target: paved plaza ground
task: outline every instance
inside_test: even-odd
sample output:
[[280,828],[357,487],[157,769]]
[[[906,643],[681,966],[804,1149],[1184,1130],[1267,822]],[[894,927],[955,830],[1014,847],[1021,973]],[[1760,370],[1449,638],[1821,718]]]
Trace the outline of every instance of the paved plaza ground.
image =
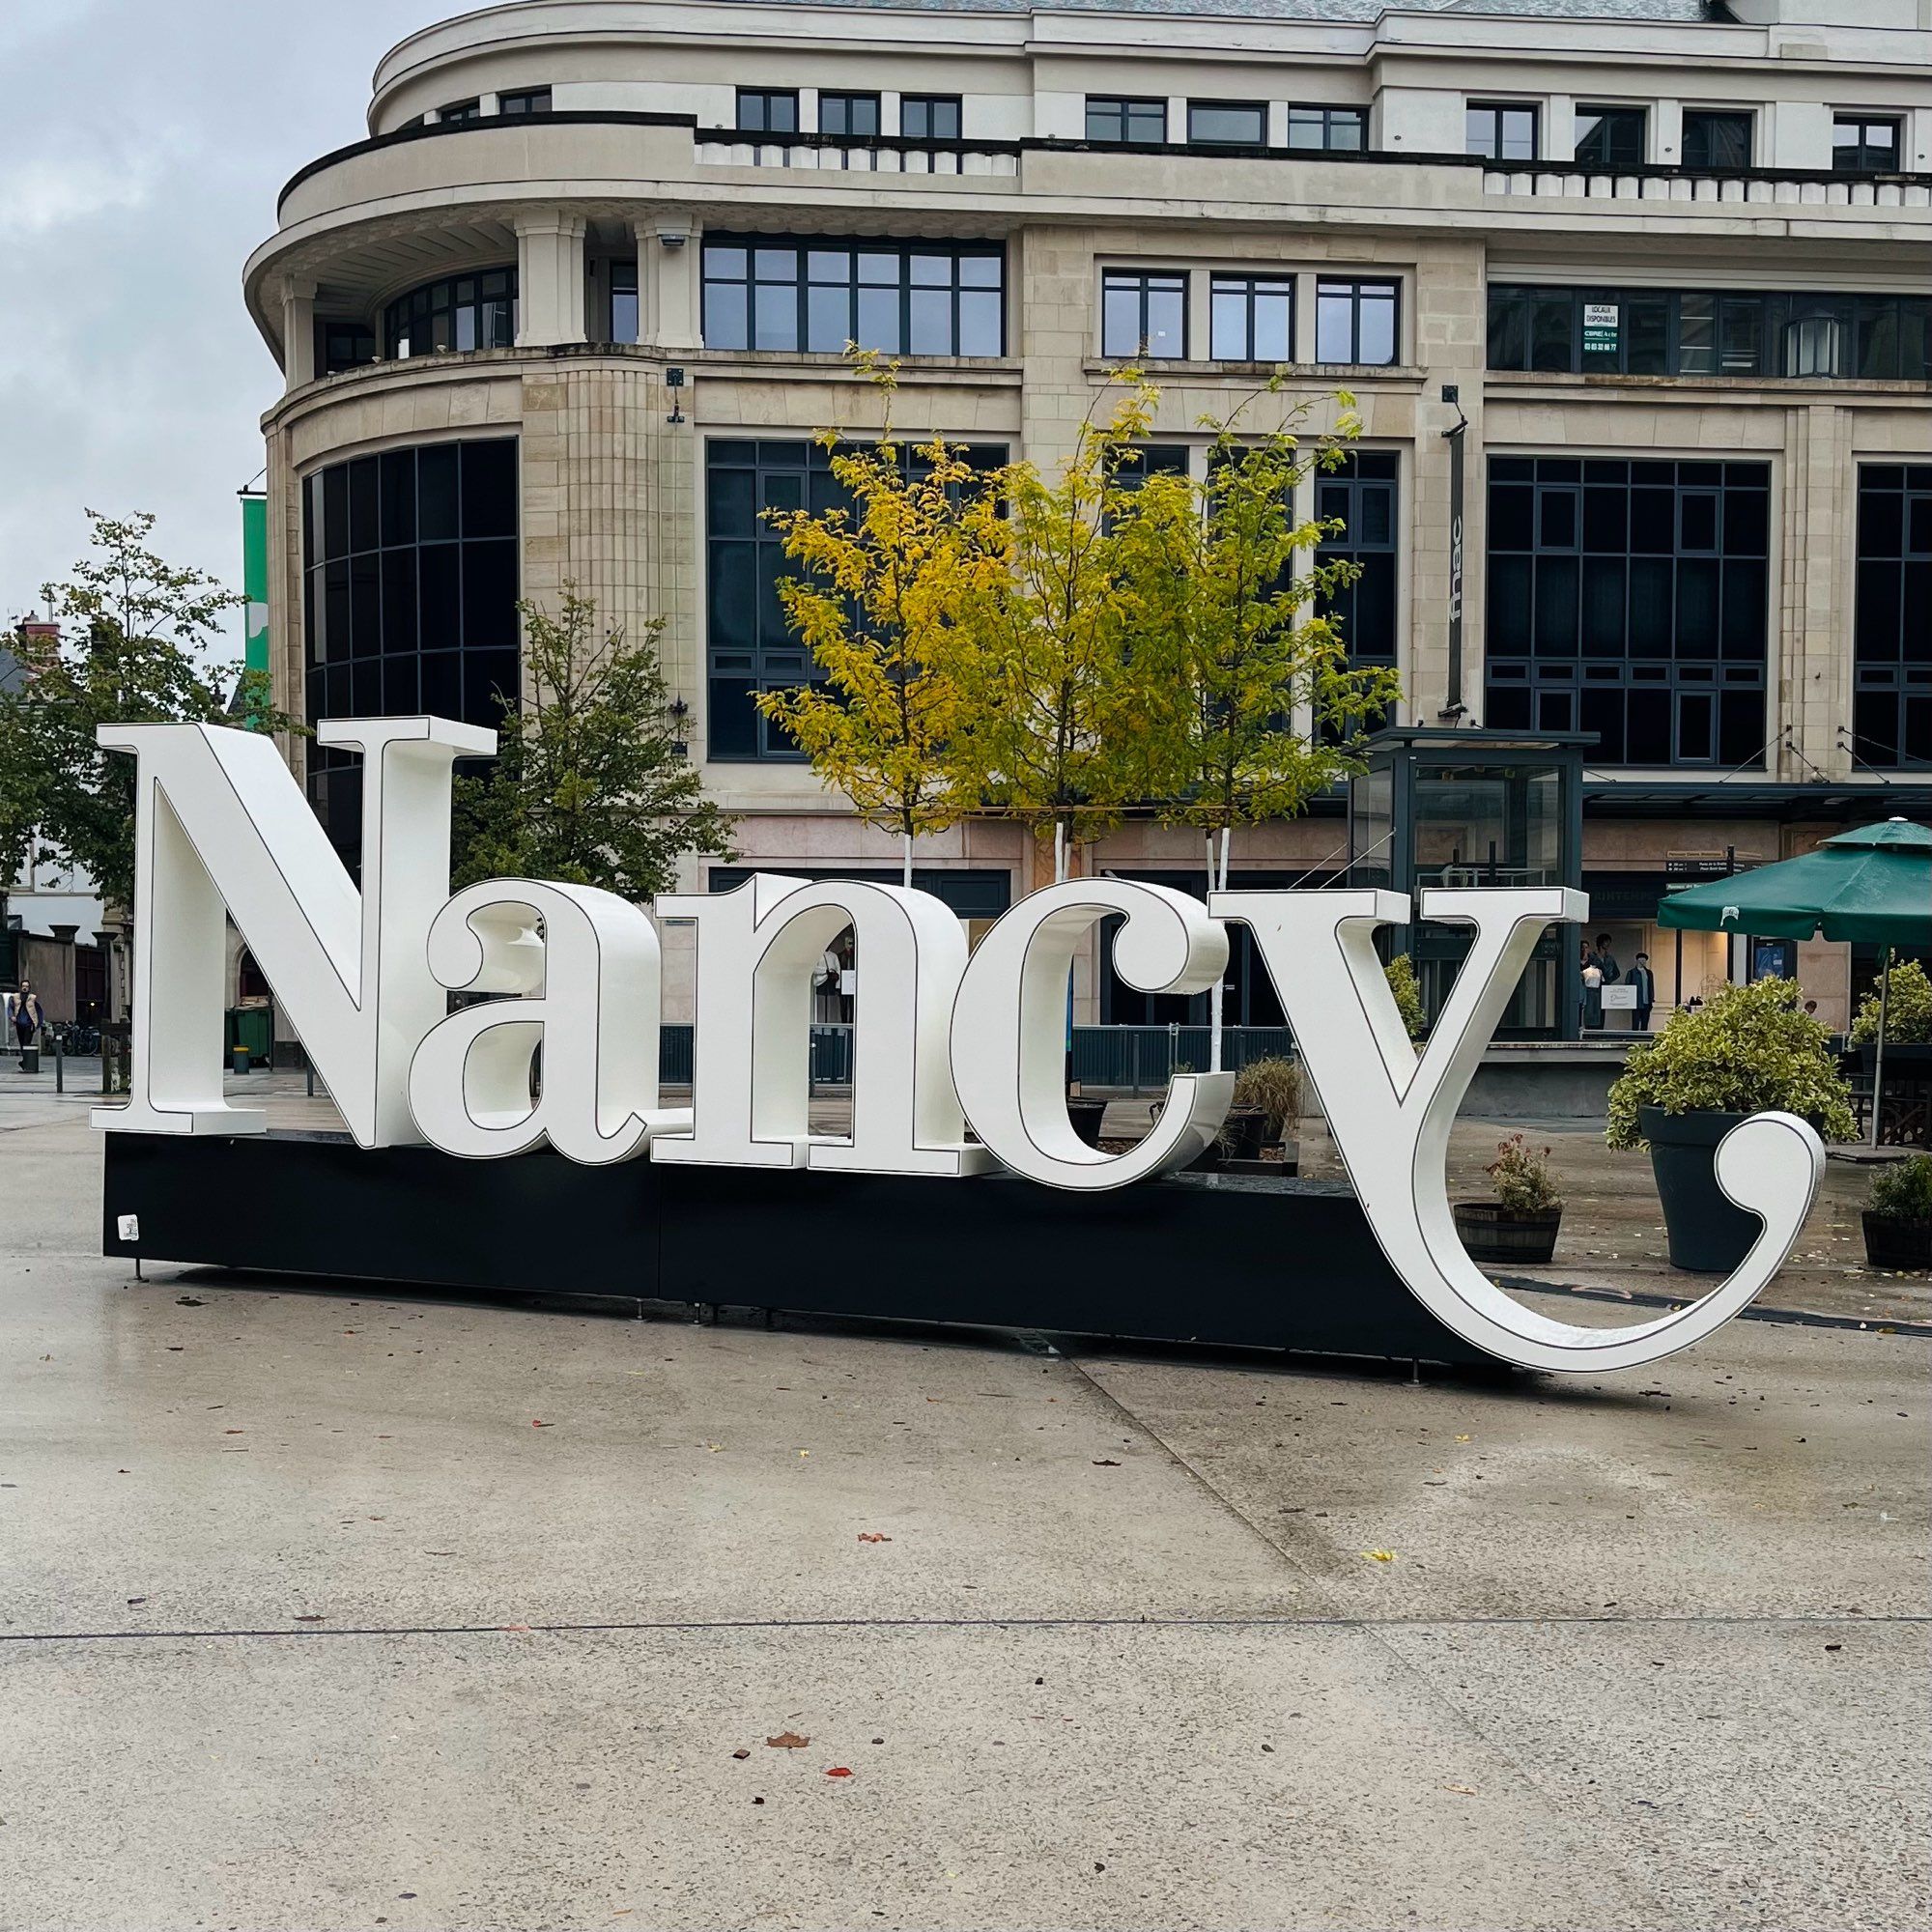
[[[1865,1270],[1855,1222],[1863,1175],[1834,1162],[1795,1267],[1764,1299],[1809,1321],[1744,1321],[1660,1369],[1593,1381],[1387,1377],[1316,1364],[799,1327],[706,1326],[150,1267],[145,1284],[99,1255],[99,1148],[84,1104],[0,1065],[0,1928],[772,1927],[1895,1928],[1931,1917],[1926,1488],[1930,1281]],[[1687,1292],[1665,1267],[1646,1162],[1549,1130],[1571,1205],[1552,1280],[1652,1296]],[[281,1124],[327,1120],[295,1080],[250,1076]],[[1467,1122],[1455,1141],[1459,1185],[1501,1130]],[[272,1202],[209,1202],[210,1214],[273,1212]],[[1306,1172],[1333,1158],[1311,1125]]]

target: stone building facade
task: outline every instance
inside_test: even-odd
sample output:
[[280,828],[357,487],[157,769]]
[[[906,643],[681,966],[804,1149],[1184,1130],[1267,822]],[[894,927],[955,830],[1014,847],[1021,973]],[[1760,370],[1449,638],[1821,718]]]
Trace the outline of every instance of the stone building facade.
[[[1747,964],[1697,940],[1676,960],[1654,917],[1672,880],[1795,852],[1847,823],[1932,805],[1932,14],[1925,0],[1604,0],[1560,11],[1329,0],[515,0],[416,33],[380,61],[363,138],[303,168],[245,270],[245,298],[287,380],[266,421],[277,696],[309,716],[436,707],[488,720],[494,686],[515,676],[514,597],[549,601],[573,582],[627,625],[658,617],[693,755],[741,828],[737,867],[695,860],[687,886],[730,883],[747,867],[887,871],[896,857],[751,718],[749,689],[797,680],[755,513],[811,489],[810,432],[876,423],[880,401],[845,365],[850,335],[902,356],[898,427],[1055,463],[1118,363],[1145,348],[1161,389],[1157,461],[1200,463],[1199,416],[1224,413],[1280,363],[1297,394],[1354,394],[1365,434],[1336,501],[1369,586],[1350,615],[1354,648],[1400,667],[1406,724],[1599,731],[1588,764],[1583,878],[1621,954],[1649,951],[1667,1005]],[[1041,858],[1011,825],[979,820],[926,842],[919,877],[978,921],[1039,879]],[[1248,835],[1236,867],[1259,883],[1333,877],[1347,830],[1331,809]],[[1090,851],[1094,868],[1199,883],[1196,839],[1140,818]],[[1787,961],[1837,1021],[1866,963],[1821,946]],[[1465,484],[1461,665],[1452,668],[1451,468]],[[1077,987],[1085,1018],[1140,1017],[1097,965]],[[319,769],[309,782],[333,826],[347,811]]]

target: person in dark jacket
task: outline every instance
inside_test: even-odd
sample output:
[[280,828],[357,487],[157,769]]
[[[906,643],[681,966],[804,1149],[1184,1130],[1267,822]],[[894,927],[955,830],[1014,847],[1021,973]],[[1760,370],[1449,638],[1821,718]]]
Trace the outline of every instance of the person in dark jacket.
[[1611,952],[1611,937],[1607,933],[1597,936],[1595,952],[1592,958],[1602,975],[1602,985],[1616,984],[1622,977],[1620,969]]
[[1655,1000],[1655,978],[1649,963],[1647,953],[1639,952],[1636,955],[1629,978],[1636,995],[1633,1025],[1635,1031],[1644,1032],[1649,1030],[1652,1011]]

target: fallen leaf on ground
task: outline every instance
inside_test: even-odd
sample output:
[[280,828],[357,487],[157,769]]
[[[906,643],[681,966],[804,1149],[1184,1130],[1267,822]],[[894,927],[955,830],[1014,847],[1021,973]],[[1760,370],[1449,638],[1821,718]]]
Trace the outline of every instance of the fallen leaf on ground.
[[185,1294],[176,1297],[177,1305],[188,1307],[200,1307],[206,1305],[204,1301],[199,1298]]
[[1459,1783],[1446,1783],[1440,1788],[1461,1795],[1478,1795],[1474,1788]]
[[768,1737],[765,1742],[769,1747],[795,1749],[806,1747],[810,1742],[810,1737],[788,1730],[774,1736]]
[[1364,1558],[1381,1563],[1389,1563],[1396,1560],[1397,1554],[1394,1550],[1377,1548],[1359,1552]]
[[298,1622],[308,1623],[319,1623],[326,1620],[322,1613],[301,1613],[296,1615],[293,1620]]
[[1113,1459],[1100,1459],[1094,1462],[1093,1466],[1105,1467],[1117,1467],[1122,1465],[1119,1462]]
[[850,1768],[839,1766],[828,1768],[825,1773],[828,1777],[840,1778],[850,1777],[854,1775]]
[[872,1532],[859,1532],[858,1539],[861,1543],[869,1544],[880,1544],[887,1543],[893,1540],[890,1535]]
[[554,1424],[538,1419],[532,1419],[532,1427],[537,1428],[542,1428],[554,1426]]

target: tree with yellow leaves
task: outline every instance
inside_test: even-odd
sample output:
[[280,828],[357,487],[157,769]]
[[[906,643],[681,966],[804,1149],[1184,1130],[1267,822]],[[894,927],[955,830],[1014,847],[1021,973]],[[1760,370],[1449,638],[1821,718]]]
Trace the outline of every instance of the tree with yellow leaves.
[[[767,513],[802,573],[780,581],[779,594],[788,624],[810,650],[822,681],[757,696],[758,709],[784,728],[823,778],[845,793],[862,818],[901,838],[904,883],[911,885],[915,838],[947,829],[980,802],[948,761],[962,717],[963,695],[956,675],[961,612],[975,604],[1000,563],[976,543],[964,512],[989,482],[961,447],[936,440],[909,448],[892,430],[889,399],[886,428],[873,444],[846,443],[835,430],[819,435],[848,503],[814,513],[806,509]],[[897,365],[862,351],[854,365],[892,396]]]

